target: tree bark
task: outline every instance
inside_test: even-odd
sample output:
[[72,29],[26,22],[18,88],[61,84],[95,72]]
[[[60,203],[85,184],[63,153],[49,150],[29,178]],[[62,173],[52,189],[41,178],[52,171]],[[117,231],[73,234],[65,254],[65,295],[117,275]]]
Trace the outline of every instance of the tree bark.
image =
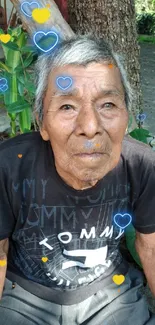
[[[134,116],[141,112],[141,102],[140,73],[140,64],[139,62],[140,48],[137,41],[136,20],[134,0],[86,0],[88,1],[80,0],[68,0],[68,5],[69,23],[71,27],[75,33],[79,32],[83,34],[90,32],[98,36],[103,37],[109,41],[112,41],[113,46],[115,51],[124,56],[125,62],[125,67],[127,71],[129,80],[136,94],[136,100],[133,105],[132,109]],[[136,122],[134,126],[137,126]]]
[[39,5],[40,3],[41,7],[44,7],[45,9],[46,5],[52,5],[48,8],[51,12],[51,15],[48,21],[42,25],[39,24],[32,19],[29,18],[25,15],[24,15],[20,9],[21,3],[22,5],[23,0],[11,0],[11,1],[15,7],[22,21],[24,29],[25,28],[26,29],[30,36],[31,36],[38,30],[50,30],[54,27],[64,40],[68,38],[75,34],[74,33],[59,11],[58,7],[53,0],[39,0]]
[[[57,6],[53,0],[39,0],[40,5],[44,7],[50,3],[51,17],[44,25],[41,30],[46,30],[54,28],[59,32],[62,38],[66,39],[74,35],[74,31],[76,33],[84,34],[92,31],[94,35],[101,36],[108,40],[112,41],[114,49],[117,52],[124,55],[125,63],[125,67],[128,73],[129,80],[137,96],[132,109],[133,114],[131,114],[133,118],[132,124],[129,130],[130,131],[137,127],[135,117],[141,110],[140,70],[139,57],[139,47],[137,41],[137,36],[135,20],[135,11],[134,0],[79,0],[68,0],[69,25],[62,16]],[[24,27],[31,36],[38,30],[40,30],[40,25],[35,22],[34,20],[27,17],[20,11],[20,6],[23,0],[11,0],[20,16],[23,23]]]

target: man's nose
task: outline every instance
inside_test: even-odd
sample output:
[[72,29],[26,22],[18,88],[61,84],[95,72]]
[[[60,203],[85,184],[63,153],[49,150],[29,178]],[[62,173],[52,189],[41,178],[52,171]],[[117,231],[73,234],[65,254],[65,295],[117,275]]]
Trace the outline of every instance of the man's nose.
[[86,136],[88,138],[93,138],[96,134],[101,132],[102,130],[101,121],[101,117],[100,119],[99,114],[94,107],[90,104],[88,106],[88,104],[84,106],[83,106],[80,111],[77,118],[76,123],[76,130],[78,134],[82,134]]

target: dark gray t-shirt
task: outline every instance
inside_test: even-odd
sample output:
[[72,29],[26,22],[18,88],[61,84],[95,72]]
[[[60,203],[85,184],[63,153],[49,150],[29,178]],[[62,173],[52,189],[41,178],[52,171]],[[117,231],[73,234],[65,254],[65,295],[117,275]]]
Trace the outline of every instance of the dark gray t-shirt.
[[126,225],[131,221],[137,231],[144,233],[155,233],[155,153],[146,145],[125,135],[122,146],[122,151],[118,165],[93,187],[82,191],[73,189],[64,182],[56,171],[52,149],[49,141],[43,141],[38,131],[18,136],[5,142],[0,145],[0,240],[9,237],[10,241],[8,260],[8,269],[22,276],[46,286],[63,290],[76,290],[76,288],[90,284],[96,279],[104,276],[105,271],[116,269],[122,259],[118,246]]

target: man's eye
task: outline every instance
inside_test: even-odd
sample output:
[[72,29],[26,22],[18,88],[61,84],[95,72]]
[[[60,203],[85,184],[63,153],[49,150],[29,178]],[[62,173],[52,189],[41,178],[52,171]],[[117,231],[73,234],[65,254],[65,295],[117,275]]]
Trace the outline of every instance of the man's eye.
[[62,105],[60,108],[60,110],[64,110],[67,111],[73,108],[73,106],[66,104],[67,105]]
[[116,107],[114,106],[116,105],[111,102],[107,102],[109,103],[105,103],[101,106],[108,109],[110,109]]

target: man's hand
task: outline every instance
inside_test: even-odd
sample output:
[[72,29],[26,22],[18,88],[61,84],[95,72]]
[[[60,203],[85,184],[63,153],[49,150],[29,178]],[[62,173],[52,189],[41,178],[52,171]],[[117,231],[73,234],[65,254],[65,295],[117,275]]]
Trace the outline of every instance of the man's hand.
[[136,231],[136,236],[135,247],[138,254],[140,258],[142,264],[143,270],[147,279],[149,287],[151,291],[155,298],[155,233],[149,234],[143,234]]

